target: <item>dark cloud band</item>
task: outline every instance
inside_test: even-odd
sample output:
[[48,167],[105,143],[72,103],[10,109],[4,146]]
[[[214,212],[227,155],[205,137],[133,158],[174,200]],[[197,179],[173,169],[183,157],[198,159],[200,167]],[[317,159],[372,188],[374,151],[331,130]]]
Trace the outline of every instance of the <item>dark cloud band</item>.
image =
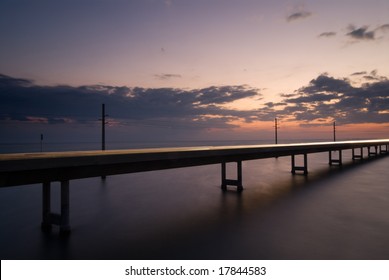
[[244,121],[248,123],[255,121],[272,121],[276,116],[288,120],[299,121],[303,125],[319,125],[328,123],[328,119],[334,119],[342,123],[388,123],[389,109],[389,81],[386,77],[378,75],[377,69],[369,72],[365,71],[356,72],[350,75],[361,83],[357,88],[349,78],[335,78],[325,73],[311,80],[309,84],[292,93],[281,94],[282,100],[278,102],[268,102],[256,110],[232,109],[226,107],[229,103],[246,98],[261,99],[262,96],[258,89],[249,87],[245,85],[233,86],[215,86],[199,89],[187,90],[175,88],[135,88],[99,85],[77,87],[65,86],[58,86],[48,87],[35,85],[32,81],[0,75],[0,119],[4,121],[11,120],[33,123],[56,124],[64,123],[68,124],[96,122],[100,115],[101,104],[105,103],[110,112],[110,116],[119,124],[134,123],[143,125],[162,124],[172,127],[183,127],[187,129],[229,128],[236,127],[236,121]]
[[231,127],[230,121],[240,119],[252,121],[252,117],[256,115],[256,111],[243,111],[224,108],[222,105],[245,98],[261,98],[260,90],[244,86],[214,86],[206,88],[191,90],[172,88],[136,88],[98,85],[76,87],[66,86],[57,86],[47,87],[35,85],[32,81],[0,75],[0,97],[2,101],[0,105],[1,119],[46,123],[50,124],[63,122],[93,122],[97,120],[100,114],[101,103],[105,103],[110,110],[110,117],[125,122],[132,121],[155,122],[168,120],[173,127],[175,124],[199,127],[205,124],[210,128],[214,128]]

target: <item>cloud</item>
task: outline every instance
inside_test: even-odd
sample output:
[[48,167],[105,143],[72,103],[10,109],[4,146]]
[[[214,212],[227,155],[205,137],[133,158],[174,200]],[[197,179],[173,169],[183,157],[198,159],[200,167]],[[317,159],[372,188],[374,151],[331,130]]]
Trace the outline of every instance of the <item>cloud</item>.
[[374,40],[375,38],[375,32],[373,31],[367,31],[369,27],[367,26],[357,28],[352,25],[350,25],[349,28],[350,32],[345,35],[348,36],[356,40]]
[[179,78],[182,78],[182,76],[178,74],[157,74],[153,76],[156,77],[154,78],[161,80],[167,80]]
[[325,37],[329,38],[327,37],[332,37],[336,36],[337,33],[335,32],[325,32],[321,33],[318,37],[320,38],[321,37]]
[[207,88],[196,90],[191,91],[196,97],[196,102],[200,102],[202,104],[225,104],[236,100],[245,98],[250,97],[254,97],[258,96],[258,89],[252,89],[245,86],[222,86],[220,87],[212,86]]
[[147,125],[181,127],[189,129],[226,128],[235,127],[231,123],[237,120],[252,121],[253,117],[256,117],[258,112],[254,110],[243,111],[227,109],[222,105],[245,98],[261,98],[260,90],[243,85],[233,86],[214,86],[200,89],[188,90],[173,88],[145,88],[137,87],[133,88],[104,85],[93,85],[76,87],[66,86],[39,86],[27,80],[0,75],[0,120],[7,121],[14,120],[23,122],[56,124],[63,123],[72,124],[77,123],[92,124],[96,123],[100,116],[101,103],[105,103],[107,112],[116,124]]
[[329,77],[327,73],[325,73],[320,75],[315,79],[311,80],[309,85],[298,90],[301,92],[310,94],[327,93],[325,94],[332,93],[341,93],[349,90],[351,86],[348,80],[346,79],[335,79],[331,77]]
[[282,97],[287,98],[292,97],[297,95],[298,94],[290,93],[283,93],[279,95]]
[[308,18],[309,17],[313,14],[312,13],[307,11],[299,11],[301,12],[296,12],[292,14],[291,14],[286,18],[287,22],[291,22]]
[[[377,70],[373,70],[369,73],[366,71],[356,72],[350,75],[351,76],[357,76],[361,77],[361,78],[366,80],[367,82],[372,81],[383,81],[387,80],[387,77],[378,75],[378,71]],[[362,80],[359,81],[362,82]]]
[[26,79],[14,78],[1,74],[0,75],[0,89],[3,88],[17,86],[26,87],[32,85],[32,81]]
[[[359,87],[354,87],[349,79],[345,78],[336,78],[332,77],[327,74],[322,74],[310,81],[308,85],[301,88],[293,95],[284,95],[283,102],[289,104],[276,112],[279,116],[316,125],[327,124],[332,120],[345,124],[356,123],[387,123],[389,119],[389,82],[387,78],[382,76],[377,75],[377,71],[373,70],[367,78],[370,82],[366,83]],[[353,73],[355,75],[365,75],[367,71]]]
[[389,32],[389,24],[385,24],[383,25],[382,25],[376,28],[375,31],[380,31],[386,33],[384,32]]
[[[68,128],[78,125],[98,126],[101,113],[101,104],[105,103],[110,122],[113,126],[136,128],[143,128],[148,131],[159,129],[172,128],[176,131],[205,131],[209,129],[229,129],[237,127],[239,122],[273,121],[276,116],[285,121],[297,121],[304,125],[325,125],[334,120],[341,124],[358,123],[389,123],[389,80],[374,70],[354,72],[349,78],[335,78],[326,73],[320,74],[306,85],[291,93],[282,93],[280,101],[263,103],[263,107],[255,110],[230,109],[226,106],[231,102],[247,98],[256,99],[262,98],[261,90],[244,85],[225,86],[213,86],[199,89],[122,87],[106,85],[89,85],[77,87],[65,86],[39,86],[28,80],[0,75],[0,126],[12,122],[47,126],[64,125]],[[359,79],[359,86],[355,86],[352,78]]]
[[48,118],[41,117],[27,116],[26,115],[26,119],[28,122],[35,123],[48,123]]
[[367,73],[367,71],[363,71],[359,72],[355,72],[351,74],[351,76],[355,76],[366,75]]
[[[368,41],[374,41],[382,38],[388,31],[389,33],[389,24],[384,24],[379,26],[374,29],[369,30],[369,26],[366,25],[361,27],[357,27],[351,24],[347,27],[348,32],[344,35],[347,37],[351,39],[351,43],[355,42]],[[318,35],[319,38],[328,38],[333,37],[337,35],[337,32],[331,31],[327,32],[324,32]]]
[[284,102],[278,102],[276,103],[272,102],[268,102],[264,104],[266,105],[266,106],[270,108],[272,108],[276,106],[284,106],[288,104]]

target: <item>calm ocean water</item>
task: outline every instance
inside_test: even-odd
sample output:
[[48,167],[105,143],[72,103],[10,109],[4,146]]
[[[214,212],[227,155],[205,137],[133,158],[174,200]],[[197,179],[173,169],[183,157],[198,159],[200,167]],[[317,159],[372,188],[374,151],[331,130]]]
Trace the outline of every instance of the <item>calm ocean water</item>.
[[[244,190],[240,195],[232,188],[226,192],[220,191],[220,165],[214,165],[111,176],[104,181],[99,178],[76,180],[70,182],[70,219],[73,233],[68,237],[61,237],[55,227],[51,233],[41,233],[41,185],[31,185],[0,189],[0,259],[389,259],[389,156],[352,163],[350,152],[345,151],[343,167],[328,166],[328,153],[308,154],[309,176],[290,174],[290,157],[273,158],[243,162],[243,178]],[[98,149],[98,144],[84,143],[78,146],[62,144],[44,145],[45,150]],[[32,151],[40,148],[38,144],[30,145],[0,145],[0,152]],[[59,185],[54,182],[52,208],[58,211]],[[180,146],[211,145],[219,143],[186,143],[174,143]],[[110,148],[124,148],[125,144],[118,144]],[[243,144],[240,142],[225,142],[220,144]],[[232,167],[228,176],[234,178],[234,171]],[[172,146],[170,142],[159,146]],[[131,147],[142,147],[133,143]]]

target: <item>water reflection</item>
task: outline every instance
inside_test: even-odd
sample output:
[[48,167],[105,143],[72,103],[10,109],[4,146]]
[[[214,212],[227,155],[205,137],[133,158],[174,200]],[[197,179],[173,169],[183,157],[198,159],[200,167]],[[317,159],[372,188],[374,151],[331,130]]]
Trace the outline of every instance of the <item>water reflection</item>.
[[220,165],[106,177],[105,181],[97,178],[72,181],[70,186],[72,234],[67,238],[61,238],[55,228],[51,234],[42,233],[39,229],[41,210],[41,185],[0,189],[1,258],[52,259],[260,259],[387,259],[389,255],[389,190],[387,186],[389,157],[383,157],[356,163],[345,161],[342,167],[328,166],[327,155],[318,154],[309,157],[309,176],[293,176],[290,172],[290,158],[282,158],[243,162],[243,193],[238,193],[233,186],[226,192],[220,191]]

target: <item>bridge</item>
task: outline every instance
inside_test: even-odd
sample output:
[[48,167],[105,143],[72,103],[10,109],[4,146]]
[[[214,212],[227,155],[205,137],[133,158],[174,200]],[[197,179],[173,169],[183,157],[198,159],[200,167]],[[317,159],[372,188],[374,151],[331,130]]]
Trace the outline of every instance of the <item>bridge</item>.
[[[69,198],[69,180],[93,177],[103,177],[112,175],[196,166],[214,164],[221,164],[221,190],[226,190],[228,186],[235,186],[239,192],[243,190],[242,175],[242,161],[287,156],[291,156],[291,173],[297,173],[308,174],[308,154],[315,153],[328,152],[330,165],[342,165],[342,151],[352,149],[352,161],[362,160],[366,157],[371,158],[383,154],[388,154],[389,139],[375,140],[324,142],[289,144],[227,146],[139,149],[92,151],[4,154],[0,154],[0,187],[8,187],[42,183],[42,229],[48,230],[54,225],[59,225],[61,233],[70,233],[69,211],[70,207]],[[59,214],[51,212],[51,182],[61,182],[61,210]],[[236,163],[237,173],[237,178],[227,179],[227,163]],[[297,165],[296,156],[302,157],[303,165]]]

